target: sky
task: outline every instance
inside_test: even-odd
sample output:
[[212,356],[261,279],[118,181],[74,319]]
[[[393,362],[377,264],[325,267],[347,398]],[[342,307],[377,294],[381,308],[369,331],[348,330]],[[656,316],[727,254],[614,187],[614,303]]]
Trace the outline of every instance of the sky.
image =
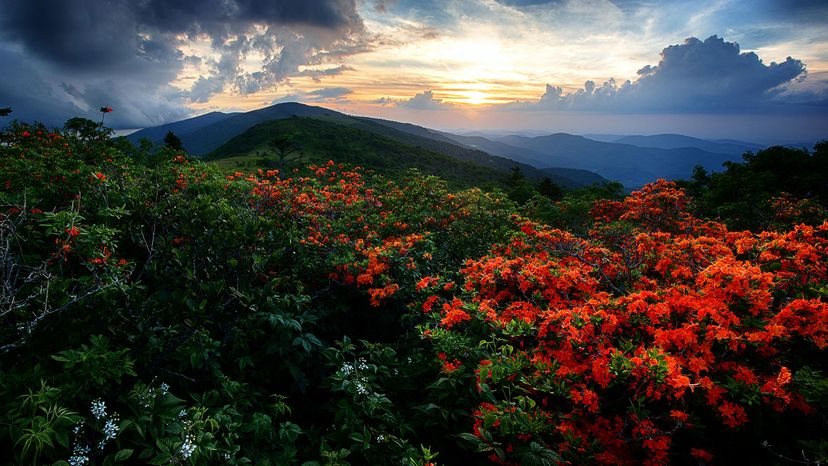
[[665,0],[106,0],[3,0],[0,15],[0,107],[13,107],[13,118],[56,125],[75,115],[98,119],[100,106],[112,106],[106,123],[116,129],[153,126],[213,111],[246,111],[282,102],[297,101],[353,114],[398,120],[451,131],[513,131],[632,134],[679,133],[708,138],[735,138],[767,143],[783,143],[828,138],[828,4],[823,0]]

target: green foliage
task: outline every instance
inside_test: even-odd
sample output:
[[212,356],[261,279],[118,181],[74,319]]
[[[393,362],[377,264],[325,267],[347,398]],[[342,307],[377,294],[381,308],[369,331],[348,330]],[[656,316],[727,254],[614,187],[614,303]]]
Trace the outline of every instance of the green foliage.
[[709,174],[697,168],[687,186],[690,193],[696,198],[700,212],[704,215],[720,219],[731,227],[756,230],[765,229],[784,229],[801,222],[819,224],[825,217],[825,212],[828,207],[828,185],[825,181],[828,177],[828,141],[817,143],[812,153],[804,149],[776,146],[753,153],[745,153],[743,163],[728,162],[724,172]]
[[163,140],[165,147],[172,150],[177,151],[183,151],[184,149],[183,144],[180,138],[171,131],[168,131],[166,135]]
[[[91,120],[72,119],[60,130],[14,122],[0,137],[0,323],[0,411],[2,418],[0,464],[255,464],[259,465],[476,464],[487,461],[474,451],[505,458],[509,446],[467,435],[482,396],[495,396],[495,383],[507,383],[529,363],[518,357],[518,345],[536,338],[528,326],[514,320],[487,340],[467,336],[486,331],[481,325],[466,335],[433,325],[417,302],[422,287],[447,296],[457,290],[467,261],[489,254],[494,244],[508,246],[519,233],[521,214],[586,236],[596,200],[621,198],[620,185],[606,185],[562,193],[550,182],[478,166],[379,135],[360,126],[296,117],[256,127],[215,156],[259,152],[280,171],[228,175],[226,166],[190,159],[172,138],[157,152],[146,142],[135,147]],[[499,421],[501,430],[536,431],[545,420],[530,417],[532,398],[517,390],[480,422],[483,436]],[[824,368],[813,364],[795,372],[793,382],[814,406],[827,410]],[[561,463],[561,453],[533,440],[513,447],[521,464],[545,465]],[[478,373],[464,364],[496,349],[500,359]],[[622,378],[633,370],[630,359],[620,353],[609,361],[611,371]],[[333,163],[307,169],[302,165],[333,159],[377,169],[369,174]],[[698,176],[699,194],[712,196],[716,180]],[[564,389],[539,376],[530,382],[549,392]],[[757,394],[736,382],[727,388],[746,399]],[[602,235],[621,237],[629,226],[619,221],[618,231],[606,229]],[[824,286],[811,285],[806,292],[824,296]],[[484,184],[489,190],[456,188]],[[469,305],[462,312],[482,311]]]

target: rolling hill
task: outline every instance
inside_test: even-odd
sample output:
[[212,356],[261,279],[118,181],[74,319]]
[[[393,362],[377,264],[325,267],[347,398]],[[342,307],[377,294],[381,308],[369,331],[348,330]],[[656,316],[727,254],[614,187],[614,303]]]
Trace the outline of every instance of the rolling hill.
[[[320,107],[310,106],[297,103],[283,103],[244,113],[222,114],[212,117],[214,121],[206,120],[199,120],[207,115],[160,127],[141,130],[130,135],[129,140],[136,141],[142,137],[147,137],[154,142],[160,141],[166,134],[166,130],[172,130],[182,141],[185,148],[190,154],[198,156],[206,155],[232,138],[244,132],[256,124],[271,120],[286,118],[293,116],[332,116],[336,115],[346,117],[346,115]],[[182,123],[187,124],[177,126]],[[177,132],[175,128],[180,128]]]
[[[495,155],[457,142],[447,134],[411,124],[379,119],[351,116],[322,108],[295,103],[284,103],[246,113],[228,114],[214,113],[179,122],[139,131],[130,135],[129,139],[135,142],[144,136],[159,144],[168,131],[173,131],[182,141],[186,149],[193,155],[202,156],[210,155],[213,159],[244,156],[250,156],[264,147],[261,143],[247,144],[248,137],[234,139],[259,124],[294,117],[311,117],[390,139],[398,144],[450,157],[465,163],[487,168],[506,173],[516,166],[530,179],[539,180],[545,177],[566,188],[576,188],[609,181],[593,173],[568,170],[554,170],[540,171],[531,164],[527,164],[514,157]],[[318,130],[330,130],[342,137],[340,147],[354,146],[348,138],[357,134],[334,131],[332,125]],[[326,134],[305,134],[305,138],[325,138]],[[232,139],[239,146],[235,149],[227,145]],[[444,178],[450,178],[452,174],[442,173]],[[391,154],[399,152],[389,149]]]
[[249,163],[276,166],[276,160],[269,149],[268,144],[276,135],[289,134],[299,147],[299,157],[291,160],[285,168],[313,163],[323,163],[329,160],[357,165],[384,175],[399,176],[409,169],[415,168],[426,174],[440,176],[456,187],[489,186],[502,185],[508,175],[505,171],[462,160],[415,145],[404,144],[394,139],[360,128],[344,124],[328,118],[293,117],[268,121],[254,126],[243,133],[231,139],[208,155],[207,159],[232,167],[234,163],[239,164]]

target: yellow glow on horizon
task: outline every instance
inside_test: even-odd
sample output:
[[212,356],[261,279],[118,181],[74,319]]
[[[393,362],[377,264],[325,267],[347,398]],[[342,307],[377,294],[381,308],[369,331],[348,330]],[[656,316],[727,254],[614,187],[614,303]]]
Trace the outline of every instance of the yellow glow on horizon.
[[465,96],[465,98],[457,101],[460,102],[465,103],[473,105],[480,105],[485,103],[489,103],[488,94],[478,91],[464,91],[460,94]]

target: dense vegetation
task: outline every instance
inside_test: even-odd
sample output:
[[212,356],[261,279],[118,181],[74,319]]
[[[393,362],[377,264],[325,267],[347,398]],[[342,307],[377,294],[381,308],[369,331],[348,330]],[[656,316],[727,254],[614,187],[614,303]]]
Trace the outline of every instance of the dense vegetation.
[[[712,178],[699,171],[686,190],[662,180],[622,199],[615,185],[574,192],[534,194],[516,171],[505,186],[511,191],[449,190],[443,180],[414,171],[402,172],[393,180],[332,162],[284,172],[274,168],[229,174],[175,150],[175,139],[158,152],[115,139],[93,122],[72,119],[62,131],[15,123],[1,135],[0,153],[0,374],[0,464],[409,464],[681,464],[807,462],[828,461],[828,358],[828,224],[819,187],[781,193],[788,185],[760,185],[769,209],[780,209],[760,232],[729,228],[756,221],[751,212],[714,205],[728,181],[767,156],[764,151]],[[729,212],[723,223],[698,216],[719,209]],[[824,144],[804,167],[824,157]]]

